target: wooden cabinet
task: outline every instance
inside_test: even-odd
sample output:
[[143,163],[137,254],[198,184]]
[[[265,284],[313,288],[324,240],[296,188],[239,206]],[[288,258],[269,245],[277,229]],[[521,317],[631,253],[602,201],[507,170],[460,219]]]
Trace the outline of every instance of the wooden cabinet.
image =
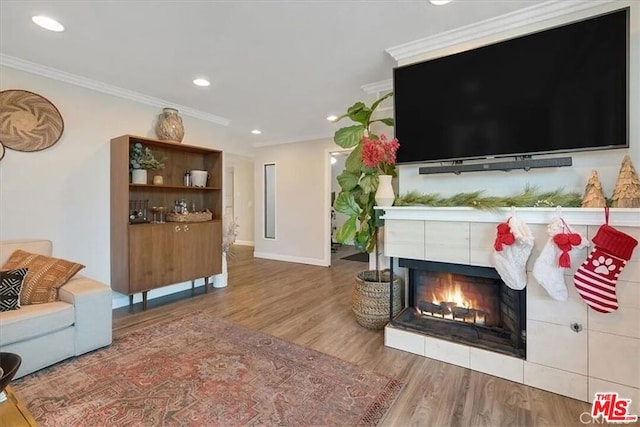
[[181,266],[183,275],[198,277],[210,276],[209,272],[214,270],[216,275],[222,272],[222,255],[221,251],[222,241],[221,221],[216,221],[213,223],[202,223],[182,224],[182,231],[179,233],[181,237],[178,241],[178,246],[182,246],[185,256],[183,256]]
[[[145,305],[147,291],[164,286],[202,278],[206,278],[222,272],[222,151],[128,135],[111,139],[111,282],[113,290],[128,295],[142,292]],[[156,158],[164,160],[165,168],[159,171],[149,171],[148,184],[130,184],[129,155],[130,147],[137,142],[152,150]],[[213,220],[201,222],[153,222],[152,207],[164,207],[166,212],[171,211],[176,200],[185,200],[189,208],[195,205],[197,210],[210,210],[213,215]],[[183,177],[186,170],[207,170],[208,180],[205,187],[183,186]],[[130,222],[130,210],[132,205],[146,206],[148,222],[134,223]],[[151,184],[153,175],[162,175],[163,185]]]

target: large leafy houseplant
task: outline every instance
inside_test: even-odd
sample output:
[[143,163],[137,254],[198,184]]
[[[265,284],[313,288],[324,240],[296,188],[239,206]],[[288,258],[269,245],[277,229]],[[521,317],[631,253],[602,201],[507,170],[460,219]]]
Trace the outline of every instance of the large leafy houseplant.
[[[342,128],[335,132],[334,141],[340,147],[353,150],[345,161],[345,167],[341,174],[337,177],[341,190],[334,203],[335,210],[349,217],[337,231],[336,240],[341,243],[353,243],[360,252],[372,253],[377,246],[378,228],[383,225],[378,211],[374,209],[376,192],[378,188],[380,174],[396,176],[395,155],[398,145],[397,139],[387,140],[386,136],[375,134],[372,125],[378,123],[391,127],[395,125],[393,118],[379,118],[374,115],[381,103],[393,95],[389,93],[374,102],[370,107],[361,102],[357,102],[348,109],[347,113],[337,119],[348,118],[356,124]],[[387,324],[391,316],[391,311],[395,314],[400,311],[400,281],[396,276],[391,284],[389,273],[381,273],[379,267],[379,251],[376,250],[375,271],[367,270],[356,273],[351,307],[358,323],[368,329],[381,329]],[[393,309],[390,306],[390,297],[393,293],[394,297]]]
[[[370,253],[376,248],[378,227],[382,226],[382,221],[379,217],[380,213],[374,209],[376,192],[380,174],[397,175],[395,164],[395,150],[398,144],[396,139],[388,141],[384,135],[377,135],[371,127],[377,122],[390,127],[394,127],[394,119],[389,117],[385,118],[374,117],[375,111],[383,101],[394,94],[388,93],[368,106],[361,102],[357,102],[348,109],[347,113],[339,117],[335,121],[347,118],[356,123],[335,131],[334,142],[340,147],[353,150],[346,160],[344,170],[337,178],[341,190],[334,203],[334,210],[349,217],[337,231],[336,240],[340,243],[353,243],[359,251]],[[381,149],[379,157],[372,159],[372,149]],[[383,151],[386,147],[392,147],[392,157]]]

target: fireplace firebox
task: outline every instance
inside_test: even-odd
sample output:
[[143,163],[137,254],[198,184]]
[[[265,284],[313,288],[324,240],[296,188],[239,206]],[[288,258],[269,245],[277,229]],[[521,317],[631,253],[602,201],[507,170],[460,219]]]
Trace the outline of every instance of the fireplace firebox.
[[399,266],[409,268],[408,300],[405,308],[392,321],[393,326],[452,341],[521,358],[526,357],[526,292],[514,290],[506,286],[494,268],[407,259],[399,259]]

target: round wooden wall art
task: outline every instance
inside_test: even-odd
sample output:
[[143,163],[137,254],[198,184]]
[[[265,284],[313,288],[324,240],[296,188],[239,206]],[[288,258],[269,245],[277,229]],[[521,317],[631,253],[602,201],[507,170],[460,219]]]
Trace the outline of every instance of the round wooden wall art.
[[6,90],[0,92],[0,140],[5,147],[19,151],[31,152],[45,149],[55,144],[62,135],[64,127],[62,116],[56,107],[47,99],[37,94],[23,90]]

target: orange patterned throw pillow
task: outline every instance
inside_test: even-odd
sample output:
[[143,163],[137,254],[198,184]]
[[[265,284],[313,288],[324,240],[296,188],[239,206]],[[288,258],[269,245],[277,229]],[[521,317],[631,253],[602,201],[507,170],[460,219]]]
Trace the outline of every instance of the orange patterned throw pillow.
[[45,256],[31,253],[21,250],[16,250],[2,268],[9,270],[24,268],[28,268],[28,272],[25,278],[20,296],[20,305],[37,304],[53,302],[58,301],[58,289],[63,285],[85,266],[62,259]]

